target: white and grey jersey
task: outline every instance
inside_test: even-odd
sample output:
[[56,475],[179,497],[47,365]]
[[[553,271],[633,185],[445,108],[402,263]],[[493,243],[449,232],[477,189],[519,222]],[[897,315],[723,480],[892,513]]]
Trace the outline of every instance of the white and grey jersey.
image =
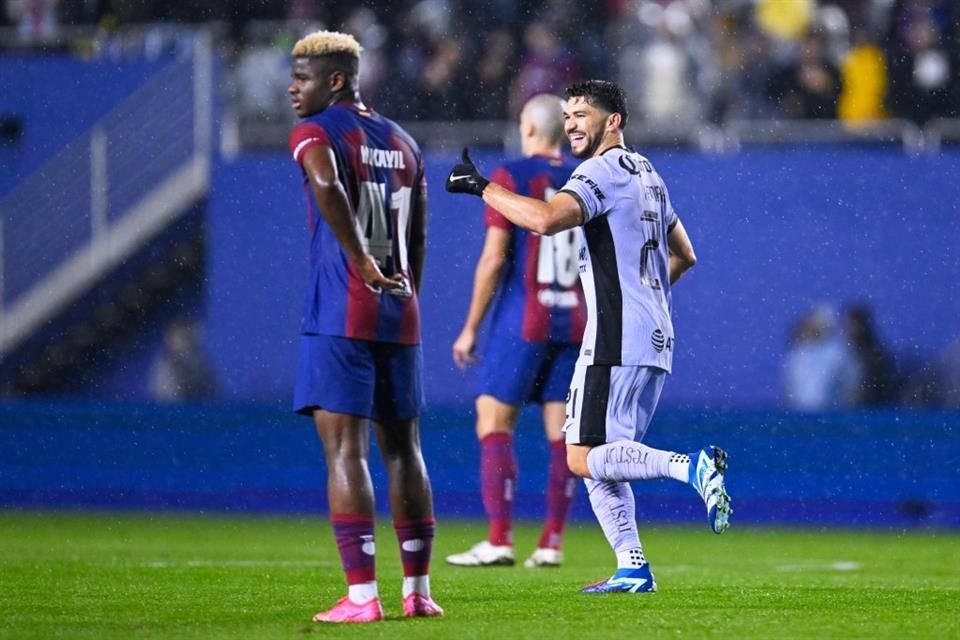
[[668,234],[678,220],[663,181],[646,158],[623,147],[614,147],[581,163],[561,190],[577,199],[584,213],[584,223],[580,228],[579,268],[588,314],[579,360],[580,364],[628,365],[656,366],[670,372],[674,347],[669,270]]

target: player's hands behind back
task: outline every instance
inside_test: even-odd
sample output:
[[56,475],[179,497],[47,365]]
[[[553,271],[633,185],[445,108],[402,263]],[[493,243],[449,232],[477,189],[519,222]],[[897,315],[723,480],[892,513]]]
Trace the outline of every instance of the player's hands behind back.
[[462,156],[461,162],[454,167],[448,176],[446,183],[446,191],[453,193],[465,193],[478,196],[482,196],[483,191],[490,181],[483,177],[479,172],[469,156],[468,148],[464,148]]
[[401,273],[388,278],[382,273],[375,259],[369,255],[365,255],[359,263],[355,263],[361,277],[368,288],[376,293],[384,293],[404,297],[412,296],[412,290],[409,282]]

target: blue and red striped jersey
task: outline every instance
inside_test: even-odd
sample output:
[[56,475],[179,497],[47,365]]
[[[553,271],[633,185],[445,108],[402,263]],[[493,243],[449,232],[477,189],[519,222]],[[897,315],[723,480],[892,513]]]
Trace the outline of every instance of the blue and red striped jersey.
[[[529,342],[554,342],[580,344],[586,320],[586,309],[578,271],[578,241],[574,230],[566,230],[552,236],[541,236],[515,226],[495,209],[487,206],[485,214],[486,227],[495,226],[511,232],[510,248],[490,318],[491,336],[518,337]],[[565,184],[576,165],[561,158],[534,156],[507,163],[493,172],[491,180],[521,195],[548,200]]]
[[417,345],[420,341],[420,319],[417,292],[407,298],[373,292],[364,283],[321,214],[302,163],[305,153],[316,144],[330,147],[335,155],[339,177],[356,218],[366,250],[375,258],[385,275],[403,274],[412,283],[408,259],[411,249],[412,209],[426,189],[423,161],[418,145],[399,125],[371,110],[365,110],[348,101],[341,101],[318,114],[306,118],[291,131],[289,143],[291,153],[301,167],[307,203],[310,235],[310,279],[307,288],[302,333],[340,336],[357,339]]

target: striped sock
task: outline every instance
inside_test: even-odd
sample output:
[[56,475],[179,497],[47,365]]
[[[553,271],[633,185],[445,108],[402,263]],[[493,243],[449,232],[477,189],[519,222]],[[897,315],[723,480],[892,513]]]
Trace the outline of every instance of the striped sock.
[[512,433],[492,433],[481,439],[481,488],[484,507],[490,523],[488,540],[491,544],[500,546],[513,544],[512,531],[512,517],[514,493],[517,479],[517,466],[514,454]]
[[374,517],[357,514],[336,514],[331,516],[331,522],[347,583],[350,588],[351,600],[360,604],[376,596],[375,548],[374,535]]
[[550,460],[546,493],[546,522],[538,543],[539,548],[561,549],[562,544],[562,536],[570,506],[576,491],[577,479],[569,470],[566,459],[566,445],[564,441],[550,442]]
[[395,521],[394,526],[400,547],[400,552],[404,578],[403,583],[403,598],[407,596],[414,591],[426,597],[430,596],[429,576],[433,542],[435,535],[435,522],[433,518],[419,520],[403,521]]

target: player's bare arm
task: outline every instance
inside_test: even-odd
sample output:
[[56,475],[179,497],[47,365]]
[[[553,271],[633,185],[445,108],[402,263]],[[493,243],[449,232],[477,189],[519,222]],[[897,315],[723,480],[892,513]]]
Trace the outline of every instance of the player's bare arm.
[[426,189],[421,186],[415,199],[410,224],[411,241],[409,249],[408,261],[415,290],[420,294],[426,251],[427,227],[427,198]]
[[558,193],[550,200],[546,202],[533,198],[518,195],[497,184],[491,184],[483,192],[483,201],[502,212],[504,216],[516,225],[542,235],[550,235],[582,225],[584,220],[583,212],[578,201],[567,193]]
[[475,350],[477,333],[496,293],[503,267],[505,263],[510,241],[510,231],[496,227],[489,227],[486,233],[484,245],[476,267],[472,294],[466,320],[460,334],[453,344],[453,358],[456,365],[462,369],[476,362]]
[[566,193],[559,193],[547,202],[534,198],[519,195],[499,185],[492,183],[481,175],[470,158],[468,150],[464,149],[461,163],[455,166],[449,175],[446,184],[447,191],[454,193],[466,193],[478,196],[516,225],[542,235],[550,235],[581,225],[584,220],[584,215],[579,203],[576,199]]
[[672,286],[685,273],[696,264],[697,260],[692,244],[682,222],[678,219],[668,235],[668,244],[670,253],[669,260],[669,278]]
[[383,275],[374,258],[365,252],[358,232],[347,196],[338,178],[338,174],[333,150],[327,145],[315,145],[305,152],[302,163],[311,185],[318,206],[325,220],[335,235],[350,261],[354,264],[366,284],[376,290],[403,290],[405,286],[402,280],[388,278]]

